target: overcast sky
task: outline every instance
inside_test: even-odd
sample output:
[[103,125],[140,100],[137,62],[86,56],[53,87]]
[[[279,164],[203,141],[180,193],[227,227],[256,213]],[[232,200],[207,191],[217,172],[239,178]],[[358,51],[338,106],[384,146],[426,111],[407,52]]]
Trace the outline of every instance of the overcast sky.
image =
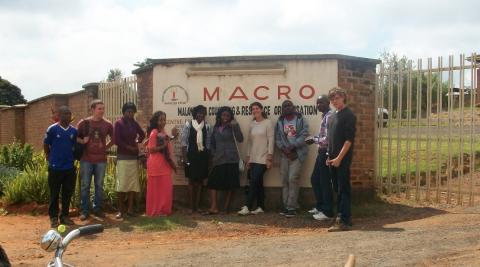
[[0,0],[0,75],[20,87],[28,101],[50,93],[65,93],[79,90],[83,84],[105,79],[109,69],[119,68],[128,76],[134,68],[133,63],[147,58],[272,54],[334,53],[376,58],[384,51],[389,51],[412,58],[476,52],[480,52],[480,1],[472,0],[442,1],[401,0],[325,1],[304,0],[286,1],[279,0],[201,1],[172,0],[160,1],[132,0],[77,0],[73,1],[59,0],[26,1],[22,0]]

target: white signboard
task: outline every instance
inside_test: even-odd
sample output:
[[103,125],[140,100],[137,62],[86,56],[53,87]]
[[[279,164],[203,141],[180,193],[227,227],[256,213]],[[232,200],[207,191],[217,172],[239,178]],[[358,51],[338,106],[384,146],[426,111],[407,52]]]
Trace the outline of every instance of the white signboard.
[[[213,127],[217,109],[222,106],[229,106],[234,110],[235,118],[240,125],[246,140],[240,145],[241,155],[245,159],[246,143],[249,122],[253,119],[248,108],[251,102],[259,101],[263,105],[270,120],[275,124],[281,112],[281,105],[284,100],[289,99],[297,106],[297,111],[301,113],[307,118],[310,128],[309,135],[317,135],[321,118],[315,107],[316,98],[321,94],[326,94],[330,88],[338,85],[337,60],[292,60],[292,61],[272,62],[233,63],[227,64],[211,63],[155,65],[153,75],[153,111],[161,110],[167,113],[167,130],[176,127],[180,129],[192,118],[190,111],[192,107],[200,104],[207,107],[207,120]],[[305,161],[301,176],[301,186],[310,187],[310,175],[314,165],[317,152],[316,145],[310,145],[309,158]],[[267,171],[264,182],[265,186],[281,186],[281,181],[279,173],[279,163],[280,151],[276,149],[274,155],[274,167]],[[186,184],[187,180],[184,176],[183,169],[179,168],[178,172],[174,177],[174,184]],[[178,140],[175,144],[175,152],[177,159],[181,159],[181,148]],[[241,177],[241,183],[245,183],[245,177]]]

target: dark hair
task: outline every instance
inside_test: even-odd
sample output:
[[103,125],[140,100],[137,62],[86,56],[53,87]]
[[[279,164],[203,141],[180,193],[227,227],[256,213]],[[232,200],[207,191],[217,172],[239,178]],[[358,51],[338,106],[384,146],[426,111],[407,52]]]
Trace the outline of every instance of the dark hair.
[[71,114],[71,111],[68,106],[64,105],[63,105],[59,107],[58,110],[58,114],[61,114],[63,112],[70,112]]
[[130,109],[132,109],[135,113],[137,112],[137,108],[135,104],[132,102],[127,102],[123,104],[122,109],[122,114],[125,114],[126,111]]
[[207,109],[206,107],[202,105],[199,105],[194,107],[193,108],[191,111],[193,119],[195,119],[197,114],[202,111],[204,111],[206,115]]
[[347,95],[346,90],[343,89],[338,87],[333,87],[333,88],[329,90],[328,97],[330,100],[337,95],[339,95],[343,97],[344,99],[344,103],[347,104]]
[[216,114],[216,120],[215,127],[217,127],[221,125],[221,116],[223,112],[228,112],[230,115],[232,121],[234,118],[234,114],[231,108],[227,106],[222,106],[224,107],[219,108]]
[[157,129],[158,131],[158,121],[161,115],[162,116],[166,116],[166,113],[162,111],[156,111],[152,116],[149,122],[149,126],[147,128],[147,135],[148,137],[153,129]]
[[250,104],[249,109],[251,111],[253,106],[256,106],[260,108],[261,110],[262,108],[262,117],[266,119],[268,118],[268,117],[264,110],[263,109],[263,105],[259,102],[254,102]]
[[285,113],[283,106],[288,102],[292,104],[293,108],[293,113],[298,114],[296,115],[300,115],[296,112],[296,108],[292,101],[287,99],[288,100],[285,100],[283,101],[281,107],[282,105],[282,109],[281,113],[280,118],[283,118],[285,116],[284,111]]
[[104,103],[103,101],[99,99],[97,99],[93,100],[90,104],[90,108],[92,109],[95,109],[97,105],[101,104],[105,104]]

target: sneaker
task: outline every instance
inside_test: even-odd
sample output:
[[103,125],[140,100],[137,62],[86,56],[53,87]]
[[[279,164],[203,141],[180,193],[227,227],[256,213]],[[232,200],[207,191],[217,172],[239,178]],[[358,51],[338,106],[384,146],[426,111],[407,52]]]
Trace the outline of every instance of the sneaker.
[[286,209],[284,209],[278,214],[285,216],[289,211],[289,210],[285,208]]
[[313,218],[316,220],[321,221],[330,220],[333,218],[326,216],[323,212],[319,212],[315,214],[313,214]]
[[295,217],[296,215],[296,210],[292,209],[291,209],[289,210],[288,210],[286,214],[284,216],[288,218]]
[[257,207],[257,209],[255,209],[255,210],[250,213],[256,215],[258,214],[263,213],[264,213],[264,211],[261,207]]
[[84,220],[88,219],[89,215],[87,214],[82,213],[79,217],[79,219],[82,221],[86,221]]
[[119,212],[120,213],[116,214],[115,218],[118,220],[123,220],[124,216],[123,213]]
[[51,228],[55,228],[58,227],[59,224],[58,219],[59,218],[50,218]]
[[349,231],[351,230],[351,226],[342,222],[338,223],[336,223],[329,228],[328,231],[329,232],[334,232],[345,231]]
[[319,213],[319,210],[315,208],[312,209],[307,212],[311,214],[315,214]]
[[241,210],[239,211],[238,212],[239,215],[246,215],[250,214],[250,212],[247,206],[243,206]]
[[74,225],[74,222],[67,216],[60,218],[60,223],[66,225]]

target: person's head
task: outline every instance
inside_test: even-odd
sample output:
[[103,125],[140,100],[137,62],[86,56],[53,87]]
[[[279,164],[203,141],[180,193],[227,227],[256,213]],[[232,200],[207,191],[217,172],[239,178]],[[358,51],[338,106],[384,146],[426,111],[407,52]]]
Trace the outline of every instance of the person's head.
[[62,106],[58,108],[59,119],[60,123],[66,125],[64,124],[68,124],[72,121],[71,120],[72,115],[70,109],[66,106]]
[[103,101],[99,99],[96,99],[91,102],[90,107],[93,116],[97,118],[102,118],[105,112],[105,107]]
[[335,109],[339,110],[343,109],[347,102],[347,95],[345,90],[341,88],[337,87],[335,87],[330,90],[328,95],[330,102]]
[[201,122],[205,119],[207,111],[207,109],[206,107],[202,105],[198,105],[193,108],[191,114],[192,112],[192,115],[193,119],[200,123]]
[[228,123],[234,119],[234,115],[232,110],[230,107],[224,106],[217,111],[216,116],[216,126],[220,126],[219,125]]
[[122,107],[122,113],[125,118],[133,119],[134,117],[134,115],[137,111],[136,105],[132,102],[126,102]]
[[317,98],[316,103],[317,110],[321,112],[325,112],[329,110],[330,106],[329,108],[330,101],[327,95],[322,95]]
[[285,100],[282,104],[282,115],[284,116],[288,116],[294,114],[295,110],[295,106],[294,106],[292,101],[288,100]]
[[161,130],[165,127],[166,123],[166,113],[162,111],[156,111],[152,116],[149,122],[149,126],[147,130],[148,136],[153,129]]
[[249,107],[252,114],[255,120],[258,119],[262,118],[262,117],[266,119],[267,118],[267,114],[265,113],[263,109],[263,105],[261,103],[257,102],[252,102]]

